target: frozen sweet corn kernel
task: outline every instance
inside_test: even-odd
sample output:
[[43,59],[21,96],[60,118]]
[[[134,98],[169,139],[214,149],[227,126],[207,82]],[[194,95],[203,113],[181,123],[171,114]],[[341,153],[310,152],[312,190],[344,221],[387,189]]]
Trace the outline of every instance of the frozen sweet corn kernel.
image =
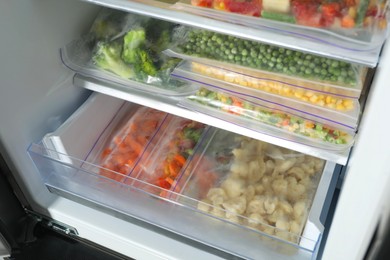
[[[193,71],[228,82],[240,85],[240,86],[249,87],[282,96],[289,97],[320,106],[342,111],[351,110],[354,108],[354,102],[350,99],[343,99],[337,98],[331,95],[327,95],[319,94],[313,91],[292,87],[277,81],[269,80],[264,80],[236,73],[228,72],[222,69],[210,67],[208,66],[193,62],[192,69]],[[330,86],[325,86],[323,90],[326,91],[330,90]]]

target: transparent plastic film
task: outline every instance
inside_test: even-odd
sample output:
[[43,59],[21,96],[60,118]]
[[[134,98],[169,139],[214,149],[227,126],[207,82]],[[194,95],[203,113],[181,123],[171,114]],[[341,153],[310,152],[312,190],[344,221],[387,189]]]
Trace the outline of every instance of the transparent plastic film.
[[168,47],[172,40],[172,34],[174,29],[177,25],[167,22],[138,15],[108,9],[104,9],[99,14],[91,27],[90,32],[80,38],[69,43],[61,49],[61,57],[64,64],[69,68],[81,74],[92,77],[113,82],[143,91],[167,95],[180,95],[191,93],[192,89],[184,83],[170,77],[170,73],[180,60],[176,58],[168,57],[161,52]]
[[[356,128],[360,112],[360,107],[357,99],[344,99],[339,96],[337,97],[310,90],[304,90],[298,87],[294,87],[281,81],[275,82],[266,78],[254,78],[233,72],[224,70],[206,65],[199,65],[199,63],[192,63],[192,68],[189,68],[185,62],[173,71],[172,76],[185,80],[194,84],[207,86],[252,100],[259,100],[264,103],[279,105],[282,109],[306,116],[309,115],[316,120],[315,116],[325,120],[329,120],[341,123],[352,128]],[[203,70],[209,71],[204,74],[209,74],[217,71],[219,74],[218,78],[197,73],[192,71],[194,67],[199,68]]]
[[97,174],[107,178],[122,182],[126,176],[130,174],[142,156],[146,156],[147,148],[154,145],[153,139],[167,118],[167,114],[160,111],[145,107],[139,107],[134,111],[124,111],[123,119],[115,120],[105,130],[97,141],[94,147],[86,161],[93,164],[102,166]]
[[270,73],[254,73],[250,71],[233,71],[226,68],[194,62],[185,62],[180,65],[180,70],[190,71],[233,84],[243,87],[255,89],[290,98],[292,98],[315,105],[337,110],[342,111],[350,111],[357,108],[355,102],[360,96],[361,89],[347,88],[314,82],[308,82],[290,77],[284,77]]
[[345,150],[353,144],[354,130],[339,123],[328,120],[320,122],[321,117],[313,117],[309,119],[306,113],[306,117],[285,111],[285,108],[282,108],[277,105],[268,105],[258,101],[250,100],[235,96],[228,93],[209,88],[201,87],[196,94],[189,96],[187,100],[181,102],[181,106],[216,117],[220,119],[244,126],[254,130],[285,139],[302,143],[308,145],[325,149],[336,150]]
[[[133,177],[142,182],[130,183],[138,188],[158,195],[162,197],[167,197],[169,192],[176,183],[187,163],[191,159],[201,140],[204,133],[208,128],[203,124],[191,120],[178,117],[173,117],[159,132],[156,137],[157,143],[153,146],[149,146],[145,156],[140,161],[134,171]],[[153,186],[146,185],[143,183],[151,183]],[[133,181],[129,179],[124,182],[126,183]]]
[[357,89],[361,89],[364,78],[364,68],[358,65],[329,58],[287,49],[282,47],[273,46],[254,41],[246,40],[209,31],[185,27],[181,27],[176,30],[177,41],[169,50],[163,51],[168,55],[183,59],[195,61],[220,67],[230,68],[239,72],[243,69],[258,72],[264,71],[291,77],[310,82],[315,82]]
[[388,1],[384,0],[369,0],[365,1],[345,0],[330,1],[282,0],[265,0],[261,1],[257,0],[240,1],[234,0],[180,0],[173,8],[200,15],[224,21],[241,24],[245,26],[257,28],[259,27],[280,30],[300,35],[317,37],[319,40],[334,37],[337,39],[330,42],[330,44],[342,43],[340,47],[348,48],[348,43],[355,42],[361,44],[360,50],[368,49],[371,46],[377,46],[382,44],[389,32],[388,28],[389,14]]
[[184,205],[195,208],[209,215],[235,223],[293,243],[298,244],[319,182],[324,164],[323,160],[259,141],[222,130],[217,130],[198,151],[202,152],[192,160],[177,185],[182,192],[180,196],[174,197],[178,202]]

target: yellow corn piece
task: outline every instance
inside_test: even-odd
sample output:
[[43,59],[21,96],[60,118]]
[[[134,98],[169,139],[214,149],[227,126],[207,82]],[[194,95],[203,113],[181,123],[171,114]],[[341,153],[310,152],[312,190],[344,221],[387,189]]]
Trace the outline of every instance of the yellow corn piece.
[[306,121],[308,122],[305,122],[305,127],[307,128],[311,128],[309,129],[314,128],[314,123],[310,122]]
[[344,106],[341,104],[337,104],[336,107],[337,110],[345,110]]
[[322,100],[321,100],[317,102],[317,105],[322,106],[326,105],[324,104],[326,103]]
[[312,95],[309,100],[311,101],[309,102],[316,103],[318,101],[318,97],[316,95]]

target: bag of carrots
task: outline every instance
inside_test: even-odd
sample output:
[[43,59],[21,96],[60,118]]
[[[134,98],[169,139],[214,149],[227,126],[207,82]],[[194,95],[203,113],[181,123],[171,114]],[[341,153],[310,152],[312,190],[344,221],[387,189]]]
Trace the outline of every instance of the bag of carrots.
[[101,169],[99,173],[100,175],[114,180],[119,182],[123,182],[124,178],[130,175],[135,166],[142,156],[147,156],[148,148],[153,142],[152,140],[167,117],[166,113],[146,107],[140,107],[131,117],[124,126],[119,129],[113,136],[110,142],[105,147],[101,153],[100,160]]

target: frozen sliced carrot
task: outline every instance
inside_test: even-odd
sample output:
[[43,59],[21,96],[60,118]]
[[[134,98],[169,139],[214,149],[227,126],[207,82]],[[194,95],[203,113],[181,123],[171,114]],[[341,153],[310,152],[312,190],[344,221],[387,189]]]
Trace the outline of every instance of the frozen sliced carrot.
[[185,157],[177,153],[174,157],[174,159],[178,162],[181,167],[184,166],[184,165],[186,161],[186,159],[184,158]]
[[108,148],[104,149],[101,155],[102,160],[103,159],[108,156],[108,155],[112,153],[112,149],[111,148]]
[[172,160],[172,161],[168,163],[169,167],[170,175],[171,177],[175,177],[179,174],[182,167],[180,165],[179,166],[175,160]]
[[133,147],[133,152],[137,154],[138,155],[140,155],[144,149],[145,147],[145,146],[139,143],[135,140],[134,139],[131,145],[132,149]]

